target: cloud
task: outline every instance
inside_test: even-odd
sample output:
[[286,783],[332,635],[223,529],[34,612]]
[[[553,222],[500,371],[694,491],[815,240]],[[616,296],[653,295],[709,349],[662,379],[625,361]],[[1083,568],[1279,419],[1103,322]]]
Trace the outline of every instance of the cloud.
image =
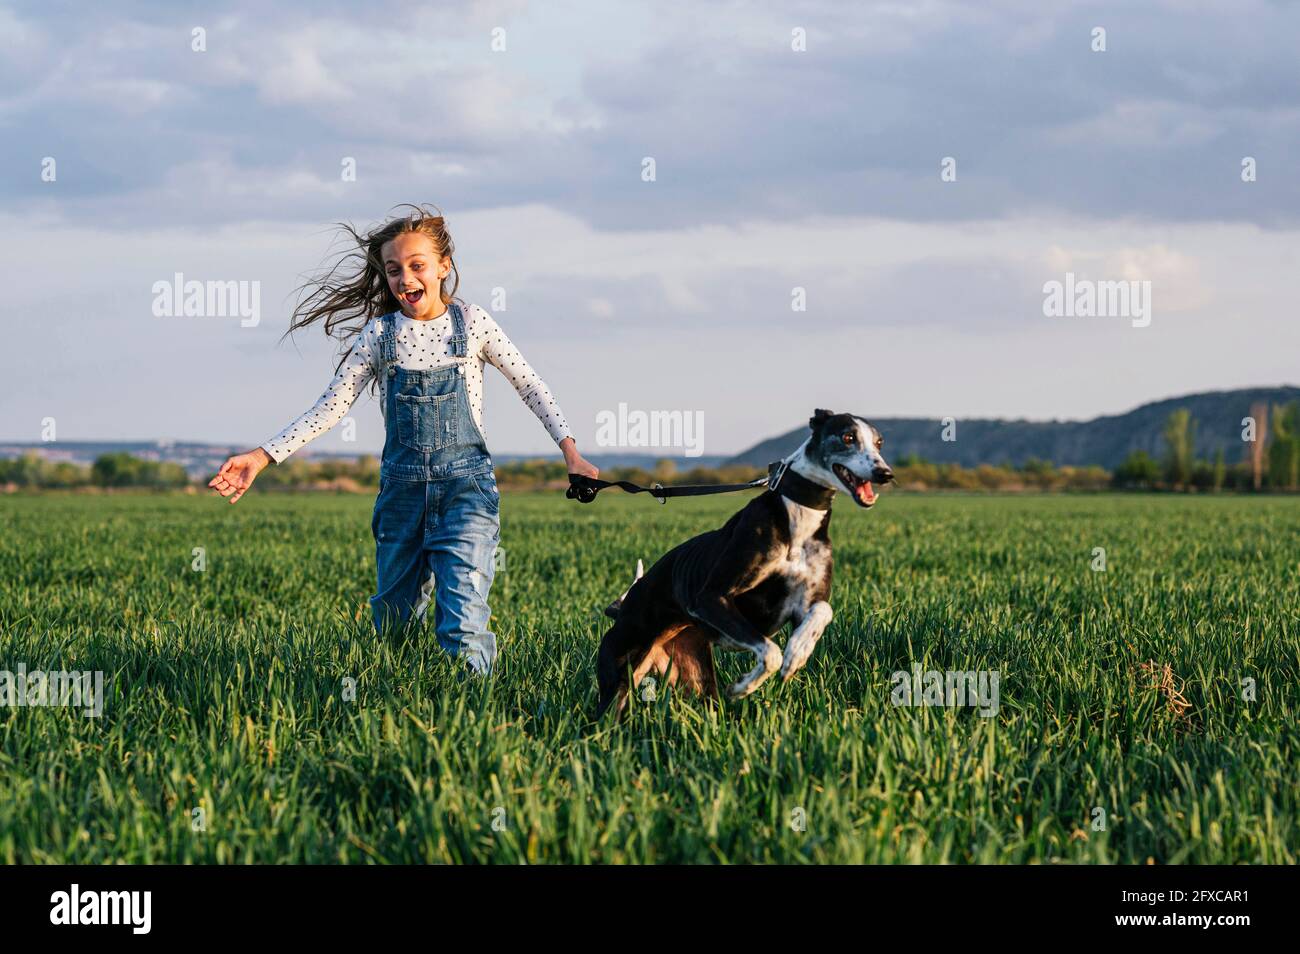
[[[604,228],[647,219],[671,226],[814,214],[872,215],[915,221],[962,221],[1032,212],[1294,225],[1300,212],[1300,187],[1281,171],[1300,145],[1291,38],[1300,26],[1300,6],[1246,2],[1228,9],[1174,5],[989,3],[929,3],[799,4],[779,9],[663,4],[379,4],[361,18],[343,4],[267,8],[237,3],[207,24],[207,52],[190,51],[191,17],[132,3],[70,16],[4,14],[0,29],[19,51],[0,105],[7,163],[34,170],[37,156],[56,155],[79,209],[126,228],[149,223],[161,205],[176,222],[238,221],[250,214],[239,187],[249,179],[335,178],[344,155],[359,162],[349,212],[417,197],[474,209],[533,201],[563,207]],[[259,213],[310,222],[336,217],[338,194],[271,190]],[[3,193],[11,209],[57,208],[35,172],[10,178]],[[1259,158],[1260,181],[1242,184],[1238,164],[1245,154]],[[203,177],[200,157],[232,163],[231,176]],[[949,155],[959,162],[956,183],[939,182],[939,160]],[[656,157],[658,182],[640,182],[642,157]],[[1091,29],[1107,28],[1107,52],[1090,50]],[[790,49],[795,28],[807,31],[807,51]],[[505,52],[492,51],[493,30],[504,31]]]

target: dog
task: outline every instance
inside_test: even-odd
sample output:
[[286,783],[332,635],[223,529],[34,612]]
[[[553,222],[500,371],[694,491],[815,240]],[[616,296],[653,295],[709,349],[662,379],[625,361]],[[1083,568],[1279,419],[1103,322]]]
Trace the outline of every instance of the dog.
[[[817,409],[809,422],[811,434],[773,473],[766,489],[719,528],[699,535],[668,551],[644,574],[640,560],[633,584],[604,611],[614,622],[602,639],[597,656],[598,718],[616,701],[619,714],[626,708],[629,680],[634,689],[651,671],[687,694],[717,697],[713,646],[753,653],[755,666],[728,689],[731,697],[740,699],[756,691],[778,668],[786,681],[806,663],[831,619],[832,548],[828,532],[831,504],[836,492],[846,492],[864,510],[878,499],[871,484],[886,485],[895,477],[882,456],[883,437],[860,416]],[[793,626],[784,653],[770,637],[788,623]]]

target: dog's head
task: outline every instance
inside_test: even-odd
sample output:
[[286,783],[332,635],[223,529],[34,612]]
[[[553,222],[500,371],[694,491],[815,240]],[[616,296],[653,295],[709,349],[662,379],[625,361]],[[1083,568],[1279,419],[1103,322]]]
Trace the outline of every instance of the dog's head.
[[817,409],[809,422],[812,433],[804,446],[801,465],[795,468],[806,477],[828,488],[842,490],[854,499],[859,506],[869,509],[877,498],[871,483],[884,484],[893,480],[893,473],[882,456],[883,438],[875,428],[863,419],[851,414]]

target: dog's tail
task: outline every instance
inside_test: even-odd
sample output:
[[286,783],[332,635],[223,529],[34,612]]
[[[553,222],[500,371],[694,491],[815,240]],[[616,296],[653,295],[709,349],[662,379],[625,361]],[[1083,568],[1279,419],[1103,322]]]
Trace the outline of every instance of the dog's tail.
[[[604,614],[612,619],[617,619],[623,601],[631,590],[631,585],[625,591],[605,608]],[[635,576],[632,585],[644,576],[643,560],[638,559]]]

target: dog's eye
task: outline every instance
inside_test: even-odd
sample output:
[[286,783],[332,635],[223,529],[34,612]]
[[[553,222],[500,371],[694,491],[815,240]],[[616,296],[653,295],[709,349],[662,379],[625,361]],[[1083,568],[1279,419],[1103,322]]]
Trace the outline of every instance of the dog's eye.
[[875,443],[876,448],[879,449],[883,448],[883,437],[878,437]]
[[854,444],[856,439],[854,434],[851,432],[847,432],[842,435],[842,440],[846,445],[850,445]]

